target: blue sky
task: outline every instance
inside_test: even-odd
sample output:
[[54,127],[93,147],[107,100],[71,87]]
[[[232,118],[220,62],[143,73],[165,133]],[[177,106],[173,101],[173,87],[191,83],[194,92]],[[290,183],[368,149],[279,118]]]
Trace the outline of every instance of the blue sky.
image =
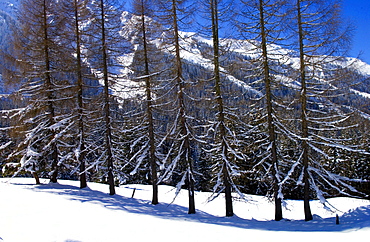
[[361,59],[370,64],[370,0],[342,0],[343,11],[343,15],[348,21],[352,21],[356,29],[355,33],[353,37],[352,49],[349,54],[349,55],[353,57],[357,57],[361,52]]

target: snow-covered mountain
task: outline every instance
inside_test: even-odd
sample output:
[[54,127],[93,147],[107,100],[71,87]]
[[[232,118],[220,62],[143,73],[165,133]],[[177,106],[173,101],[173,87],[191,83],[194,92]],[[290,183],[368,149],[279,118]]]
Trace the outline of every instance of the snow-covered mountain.
[[0,0],[0,10],[2,10],[6,12],[12,11],[16,11],[19,5],[19,0]]
[[[248,80],[246,71],[241,70],[251,63],[247,60],[255,59],[260,53],[250,41],[234,39],[223,39],[220,43],[224,49],[229,51],[220,59],[224,65],[220,68],[225,81],[224,86],[234,93],[242,93],[248,96],[261,96],[261,90],[254,89],[250,84],[253,80]],[[329,57],[325,56],[325,61],[330,67],[352,73],[350,75],[343,78],[343,83],[349,83],[354,85],[348,90],[350,94],[335,100],[337,103],[354,110],[359,108],[365,118],[369,118],[370,110],[368,104],[370,97],[370,65],[356,58],[347,58]],[[181,32],[181,55],[185,64],[190,67],[185,69],[185,71],[198,73],[201,72],[207,72],[211,73],[213,69],[212,60],[212,40],[197,33],[193,32]],[[298,71],[299,67],[299,56],[292,50],[286,49],[277,45],[270,45],[268,51],[277,60],[275,64],[277,69],[282,67],[287,68],[289,73]],[[282,74],[275,74],[275,78],[284,83],[284,86],[288,88],[299,89],[300,85],[299,80],[291,78]],[[135,16],[128,13],[124,13],[122,18],[126,29],[126,33],[128,32]],[[166,37],[151,40],[159,48],[164,45],[162,40]],[[279,95],[295,95],[290,91],[282,91],[278,90]],[[169,55],[174,53],[171,48],[161,48]],[[126,55],[124,59],[130,63],[132,55]],[[191,72],[184,75],[194,76]],[[230,69],[231,64],[235,67]],[[126,78],[125,82],[130,82]]]
[[[233,39],[225,39],[221,41],[222,46],[229,50],[227,54],[221,58],[226,64],[222,69],[225,79],[229,81],[228,88],[243,89],[245,93],[259,95],[259,91],[252,88],[245,77],[245,73],[239,70],[233,70],[227,69],[227,63],[236,62],[238,66],[243,66],[243,60],[248,60],[256,57],[259,53],[249,41]],[[196,71],[212,71],[212,59],[207,55],[212,46],[211,38],[207,38],[193,32],[182,32],[181,47],[182,45],[181,55],[184,60],[191,68],[185,69],[185,72]],[[363,106],[362,104],[369,102],[370,96],[370,65],[354,58],[348,58],[338,61],[333,59],[332,65],[347,68],[355,73],[356,77],[353,81],[355,85],[350,90],[353,95],[349,95],[347,100],[339,100],[346,105],[353,106]],[[276,45],[272,45],[268,51],[276,56],[282,56],[278,63],[283,63],[293,70],[299,68],[299,59],[292,50],[285,49]],[[14,13],[18,4],[18,0],[8,0],[6,1],[0,1],[0,9],[9,13]],[[124,12],[122,16],[123,27],[126,35],[130,30],[130,24],[135,17],[131,14]],[[287,81],[287,86],[295,87],[299,87],[300,83],[296,81],[280,75],[275,75],[276,78]],[[125,62],[126,66],[132,62],[133,55],[127,54],[121,56],[121,60]],[[159,47],[164,44],[160,38],[159,39],[151,41]],[[131,86],[130,81],[126,78],[121,78],[125,82],[125,86]],[[7,34],[0,31],[0,39]],[[0,28],[1,22],[8,21],[0,16]],[[121,69],[121,73],[126,74],[130,71]],[[163,48],[165,52],[171,53],[170,49]],[[370,110],[365,108],[363,111],[369,114]],[[185,75],[192,76],[192,73],[185,73]],[[5,27],[3,31],[8,31]]]

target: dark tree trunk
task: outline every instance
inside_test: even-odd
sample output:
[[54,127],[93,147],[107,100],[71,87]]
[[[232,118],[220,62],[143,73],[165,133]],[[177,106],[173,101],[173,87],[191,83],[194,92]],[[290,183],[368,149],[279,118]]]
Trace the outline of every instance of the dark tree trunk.
[[[221,151],[223,157],[228,157],[227,145],[225,140],[226,136],[225,120],[224,113],[224,106],[222,97],[221,86],[220,68],[219,57],[219,42],[218,11],[218,0],[211,0],[210,2],[212,25],[213,51],[214,51],[213,57],[214,67],[215,91],[216,99],[216,103],[218,110],[219,134],[221,141]],[[232,190],[229,172],[226,165],[226,161],[221,161],[223,162],[222,169],[223,177],[223,181],[225,188],[226,217],[234,216],[233,215],[232,194]]]
[[86,170],[85,163],[85,137],[83,117],[83,82],[82,69],[81,46],[81,39],[79,14],[79,10],[78,1],[74,0],[75,30],[76,50],[77,70],[76,68],[77,76],[77,100],[78,122],[79,138],[78,142],[79,142],[78,146],[79,150],[78,160],[80,167],[80,188],[84,188],[87,187],[86,175],[85,168]]
[[[47,4],[46,0],[43,0],[43,15],[42,13],[43,20],[43,31],[44,29],[43,35],[44,41],[43,46],[45,66],[45,85],[47,100],[47,109],[49,120],[48,125],[51,126],[55,123],[54,116],[55,118],[54,101],[54,97],[52,87],[53,86],[51,78],[51,67],[50,52],[50,48],[49,44],[50,40],[48,30],[49,32]],[[49,182],[55,183],[57,182],[58,170],[58,151],[57,146],[54,142],[51,146],[51,152],[49,157],[51,161],[52,167],[52,174]],[[49,131],[51,132],[52,139],[55,135],[53,131]]]
[[41,184],[40,181],[38,174],[36,170],[36,166],[37,165],[33,164],[33,170],[32,174],[35,179],[35,181],[37,185],[40,184]]
[[184,140],[183,152],[182,157],[182,163],[187,165],[187,180],[189,201],[188,214],[192,214],[196,213],[195,208],[195,202],[193,174],[193,167],[190,155],[191,154],[191,150],[189,137],[188,130],[186,126],[186,115],[184,95],[183,91],[185,87],[184,85],[182,65],[181,57],[180,52],[179,29],[178,23],[177,4],[176,0],[172,0],[172,13],[175,43],[176,78],[178,87],[179,110],[180,116],[180,133]]
[[188,214],[195,214],[196,212],[195,208],[195,204],[194,183],[193,174],[190,174],[190,171],[188,171],[188,177],[187,179],[189,183],[188,186],[188,193],[189,203]]
[[148,126],[149,144],[149,161],[153,194],[152,195],[152,204],[158,204],[158,185],[157,168],[155,152],[156,148],[155,145],[154,126],[152,102],[151,85],[149,66],[148,50],[147,43],[146,33],[145,12],[145,8],[143,0],[141,0],[141,19],[143,39],[144,57],[144,73],[146,77],[145,80],[146,89],[147,113]]
[[37,185],[41,184],[40,181],[39,177],[37,173],[38,172],[34,172],[32,173],[35,179]]
[[305,52],[304,45],[304,33],[302,21],[301,10],[301,0],[297,0],[297,14],[298,28],[299,40],[300,62],[300,67],[301,89],[300,95],[301,109],[301,113],[302,135],[302,149],[303,155],[302,155],[304,174],[303,178],[304,188],[304,212],[306,221],[312,220],[313,218],[310,207],[309,198],[310,200],[310,194],[309,189],[310,189],[308,168],[309,164],[309,158],[308,149],[309,149],[307,141],[308,135],[307,105],[307,97],[306,74]]
[[111,122],[110,111],[109,84],[108,73],[108,60],[106,40],[105,17],[105,11],[104,0],[100,0],[101,28],[101,36],[102,58],[103,69],[104,87],[103,95],[104,103],[104,108],[103,112],[105,124],[105,131],[104,129],[105,137],[105,149],[107,153],[108,180],[110,195],[115,195],[114,177],[113,172],[114,168],[113,165],[112,142],[111,144],[112,138]]
[[273,117],[272,96],[271,83],[270,69],[268,60],[267,43],[267,35],[265,29],[264,4],[264,0],[259,0],[260,27],[262,41],[261,42],[262,47],[263,63],[263,69],[266,93],[267,117],[269,141],[272,145],[271,150],[271,161],[273,180],[273,186],[275,205],[275,220],[279,222],[282,218],[282,214],[281,199],[279,196],[279,181],[277,177],[278,175],[278,162],[276,142],[276,137],[274,124]]

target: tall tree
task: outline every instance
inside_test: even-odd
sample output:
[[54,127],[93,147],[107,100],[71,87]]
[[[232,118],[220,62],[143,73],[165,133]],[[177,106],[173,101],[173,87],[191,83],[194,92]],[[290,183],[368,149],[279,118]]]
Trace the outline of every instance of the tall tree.
[[[66,70],[73,74],[71,76],[77,80],[73,85],[71,97],[72,101],[69,105],[75,105],[76,107],[73,113],[73,120],[77,134],[76,146],[73,151],[73,155],[76,159],[79,167],[80,187],[81,188],[87,187],[86,168],[87,137],[86,128],[87,118],[86,101],[84,95],[87,91],[87,88],[84,79],[86,79],[87,69],[83,62],[84,57],[83,52],[83,48],[87,48],[86,38],[87,38],[84,30],[84,26],[88,25],[90,14],[91,14],[88,8],[88,1],[84,0],[72,0],[68,1],[63,1],[58,9],[60,10],[59,14],[64,20],[64,25],[63,32],[59,34],[64,45],[70,47],[69,52],[71,53],[70,62],[71,63]],[[75,43],[71,45],[68,43]]]
[[325,188],[333,189],[340,193],[345,194],[356,191],[353,187],[347,184],[348,178],[330,172],[323,164],[323,160],[332,160],[333,158],[327,151],[325,147],[330,147],[345,150],[349,152],[355,152],[356,148],[348,145],[348,140],[340,137],[344,130],[348,130],[353,127],[345,124],[350,117],[347,111],[333,103],[333,97],[340,95],[340,91],[346,86],[343,77],[339,79],[337,73],[344,67],[335,64],[341,59],[334,56],[341,56],[348,45],[350,30],[341,22],[339,1],[303,0],[296,0],[294,8],[297,45],[299,64],[297,79],[300,83],[299,97],[300,123],[299,141],[301,150],[301,154],[298,160],[292,167],[290,174],[301,164],[302,168],[297,184],[303,184],[304,196],[304,212],[306,221],[313,219],[309,202],[312,190],[322,202],[325,202],[324,193]]
[[242,196],[234,181],[241,173],[237,163],[241,161],[245,160],[244,154],[240,152],[242,150],[240,146],[241,143],[238,134],[243,133],[245,128],[244,124],[240,119],[241,116],[237,114],[232,109],[236,107],[228,107],[225,102],[225,93],[226,86],[223,82],[229,83],[234,79],[229,77],[225,68],[221,66],[222,55],[225,55],[221,48],[228,44],[221,45],[219,32],[220,28],[219,21],[220,12],[224,13],[224,11],[230,9],[230,4],[224,5],[222,9],[219,8],[222,1],[218,0],[209,0],[207,4],[208,13],[210,17],[211,24],[212,44],[212,58],[213,76],[212,80],[214,84],[214,103],[216,115],[212,128],[214,131],[213,146],[212,150],[216,164],[214,166],[216,173],[216,184],[213,190],[218,193],[225,192],[226,216],[233,216],[232,193],[233,190],[237,192]]
[[19,131],[24,134],[24,139],[19,145],[13,155],[21,155],[21,169],[30,169],[35,175],[36,169],[46,172],[49,169],[50,179],[51,182],[57,182],[58,171],[61,164],[58,151],[60,137],[58,133],[63,131],[66,127],[66,120],[60,107],[63,96],[63,91],[65,87],[61,80],[62,72],[59,66],[65,54],[58,42],[58,32],[61,26],[55,11],[57,2],[50,0],[44,0],[30,1],[26,0],[22,2],[19,14],[20,30],[14,43],[18,51],[16,58],[22,82],[22,86],[19,92],[29,100],[28,105],[15,116],[20,119]]
[[172,70],[171,76],[169,82],[174,84],[175,88],[173,90],[175,94],[174,99],[175,113],[175,117],[167,136],[171,143],[167,158],[174,157],[171,161],[163,175],[164,179],[168,179],[173,176],[173,172],[177,169],[180,180],[177,185],[178,191],[183,186],[187,187],[189,200],[188,213],[192,214],[196,213],[195,208],[194,172],[194,167],[192,153],[193,149],[192,144],[196,141],[191,122],[193,118],[190,114],[189,110],[190,106],[189,97],[186,93],[189,81],[184,78],[183,67],[184,63],[182,53],[181,33],[180,28],[184,25],[186,25],[185,20],[191,12],[191,6],[188,1],[169,0],[161,2],[162,18],[162,22],[167,28],[166,32],[167,36],[165,43],[173,57],[171,66]]
[[[155,61],[153,57],[157,55],[155,48],[151,42],[160,27],[152,20],[153,10],[153,6],[150,1],[142,0],[133,1],[133,11],[136,16],[131,16],[125,26],[125,33],[132,43],[138,46],[134,51],[132,59],[132,68],[136,76],[132,77],[133,81],[137,82],[139,86],[138,92],[134,95],[134,99],[137,99],[141,89],[144,90],[143,98],[145,103],[143,115],[137,113],[133,115],[135,119],[140,120],[139,125],[136,125],[130,129],[134,133],[131,148],[134,152],[130,160],[136,159],[135,169],[131,173],[131,175],[136,174],[143,161],[147,160],[150,180],[153,189],[152,196],[152,204],[158,204],[158,164],[157,149],[159,137],[156,131],[157,126],[155,118],[155,99],[156,95],[155,88],[155,79],[159,72],[155,72],[158,61]],[[143,67],[142,70],[134,68],[136,67]],[[134,147],[141,145],[136,149]]]
[[278,83],[278,78],[282,78],[284,74],[281,65],[285,64],[283,60],[283,53],[279,53],[272,47],[282,43],[284,29],[282,28],[285,14],[283,13],[284,9],[284,1],[278,0],[274,1],[268,0],[248,0],[242,2],[243,6],[241,12],[240,20],[238,24],[241,34],[249,41],[254,58],[250,59],[249,66],[244,68],[249,70],[251,74],[248,78],[257,90],[262,83],[263,88],[260,93],[264,93],[264,98],[259,98],[262,105],[262,109],[258,107],[255,111],[262,115],[262,120],[258,119],[254,120],[253,131],[257,126],[267,138],[257,146],[258,149],[263,150],[262,155],[255,156],[258,158],[256,167],[261,166],[263,170],[268,172],[269,176],[272,180],[272,187],[275,204],[275,220],[282,220],[282,194],[280,185],[281,177],[279,163],[280,156],[277,124],[283,124],[279,121],[278,110],[278,106],[284,106],[274,94],[275,90],[283,88]]
[[75,47],[77,67],[76,69],[77,79],[77,102],[78,124],[78,143],[77,152],[79,152],[77,155],[77,159],[80,166],[80,188],[87,187],[87,183],[85,169],[86,169],[85,162],[85,130],[83,110],[84,109],[83,90],[84,90],[83,85],[83,71],[82,58],[81,51],[82,53],[81,40],[81,22],[80,18],[82,11],[80,10],[86,8],[86,2],[82,1],[74,0],[73,2],[75,23],[74,21],[75,32],[76,49]]
[[[98,138],[103,133],[103,140],[95,140],[96,151],[102,152],[96,156],[100,157],[96,161],[87,168],[89,169],[100,164],[104,164],[100,170],[104,172],[103,177],[106,176],[109,187],[109,195],[115,195],[115,164],[119,162],[122,157],[118,148],[121,144],[119,138],[122,127],[117,126],[114,121],[117,115],[116,108],[119,88],[118,83],[119,72],[121,65],[118,58],[125,52],[125,42],[121,33],[121,18],[122,12],[119,5],[116,2],[108,0],[99,0],[91,3],[90,8],[92,12],[91,21],[88,31],[90,36],[89,48],[87,54],[90,67],[98,79],[102,86],[100,103],[97,105],[102,107],[101,114],[101,119],[97,117],[98,124],[94,132]],[[104,142],[103,146],[98,142]]]
[[110,106],[111,100],[109,92],[109,85],[110,87],[109,78],[109,73],[108,69],[109,65],[107,42],[107,34],[106,23],[107,19],[106,16],[106,12],[109,7],[104,1],[105,0],[100,0],[98,8],[100,12],[99,20],[100,22],[100,40],[101,52],[102,58],[101,58],[103,86],[103,105],[104,125],[105,125],[104,129],[105,145],[106,159],[108,171],[107,175],[108,175],[109,192],[110,196],[115,194],[114,178],[113,169],[114,171],[113,162],[114,164],[113,158],[114,159],[112,150],[113,148],[112,140],[111,119],[111,113]]

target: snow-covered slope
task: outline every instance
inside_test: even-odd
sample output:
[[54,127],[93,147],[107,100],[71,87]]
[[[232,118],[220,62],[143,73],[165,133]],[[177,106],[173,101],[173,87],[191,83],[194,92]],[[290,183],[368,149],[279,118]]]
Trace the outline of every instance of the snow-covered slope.
[[[117,195],[111,196],[107,195],[108,187],[102,184],[89,183],[89,189],[79,190],[77,181],[66,181],[60,180],[58,184],[48,184],[47,180],[42,180],[43,185],[33,185],[35,180],[27,178],[17,178],[12,180],[1,178],[0,183],[1,198],[0,203],[0,241],[11,242],[45,241],[72,242],[159,241],[188,241],[293,241],[309,239],[313,241],[358,241],[366,239],[370,233],[370,201],[348,198],[339,198],[329,199],[330,207],[325,207],[316,201],[311,202],[311,206],[315,220],[308,222],[303,221],[303,202],[287,200],[285,205],[284,214],[285,220],[279,222],[273,221],[274,204],[265,197],[257,196],[246,196],[248,201],[234,200],[234,209],[237,216],[229,218],[224,217],[224,199],[220,197],[211,202],[206,202],[210,194],[197,192],[196,197],[197,215],[187,215],[187,191],[182,192],[172,204],[175,192],[172,187],[164,186],[159,187],[159,193],[160,204],[155,206],[150,204],[151,194],[151,187],[144,185],[128,185],[117,188]],[[335,214],[340,215],[340,225],[335,224]],[[131,197],[135,188],[134,198]]]
[[[202,69],[212,72],[213,68],[213,61],[205,49],[213,47],[212,39],[203,36],[195,32],[181,32],[180,44],[181,46],[181,56],[185,63],[190,63],[192,67],[197,66]],[[220,42],[223,48],[228,50],[228,55],[220,58],[230,62],[234,61],[239,63],[236,64],[240,66],[251,64],[246,62],[242,62],[243,58],[248,59],[252,59],[260,56],[260,51],[250,41],[234,39],[222,39]],[[361,80],[354,80],[354,82],[360,82],[370,79],[370,65],[355,58],[343,58],[338,61],[338,57],[333,57],[323,56],[328,64],[342,68],[347,68],[353,70],[359,75]],[[298,70],[299,68],[299,58],[295,52],[277,45],[270,45],[268,48],[269,53],[276,61],[277,66],[283,65]],[[227,67],[221,67],[221,72],[235,87],[243,89],[247,92],[252,93],[256,95],[260,95],[259,91],[252,88],[244,76],[237,76],[224,69]],[[122,16],[124,33],[128,36],[136,36],[128,33],[133,29],[132,25],[136,23],[134,15],[124,12]],[[361,89],[356,86],[351,90],[354,95],[350,98],[364,98],[366,99],[370,97],[370,88],[364,83]],[[165,36],[152,41],[156,46],[171,55],[175,53],[172,47],[162,43],[166,38]],[[300,85],[298,82],[280,74],[277,79],[286,81],[286,86],[297,87]],[[129,63],[132,56],[128,55],[125,57],[121,58]],[[125,84],[130,81],[122,77]],[[119,93],[125,90],[118,90]],[[229,85],[225,82],[225,86]],[[229,58],[236,58],[235,60]],[[128,72],[124,70],[123,73]],[[349,80],[343,80],[346,82]],[[130,87],[131,85],[126,85]]]

